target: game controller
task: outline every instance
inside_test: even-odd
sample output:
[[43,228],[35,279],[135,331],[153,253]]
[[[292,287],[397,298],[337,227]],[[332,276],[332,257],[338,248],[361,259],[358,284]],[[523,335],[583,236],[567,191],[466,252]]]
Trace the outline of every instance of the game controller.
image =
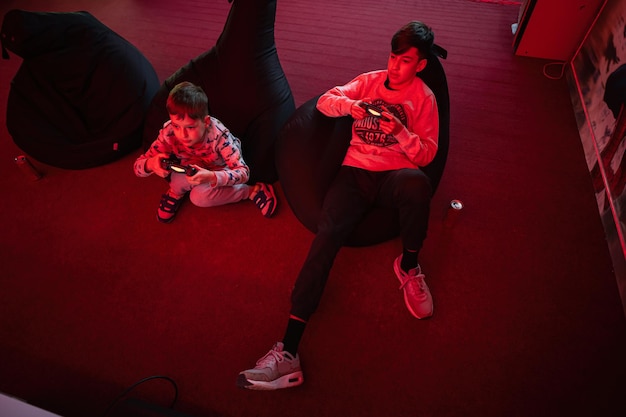
[[383,116],[383,113],[385,110],[378,106],[368,103],[363,103],[363,106],[367,113],[377,118],[380,118],[386,121],[390,121],[389,120],[388,118]]
[[163,169],[173,172],[186,174],[188,176],[192,176],[196,174],[198,170],[194,167],[185,165],[182,165],[180,159],[173,155],[169,155],[171,157],[162,159],[161,162]]

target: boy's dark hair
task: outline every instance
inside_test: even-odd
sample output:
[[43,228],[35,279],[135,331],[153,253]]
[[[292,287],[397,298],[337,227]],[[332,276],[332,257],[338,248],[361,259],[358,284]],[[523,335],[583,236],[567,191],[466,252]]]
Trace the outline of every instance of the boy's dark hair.
[[208,115],[208,98],[202,88],[190,82],[184,82],[180,83],[173,87],[169,94],[166,104],[167,112],[171,115],[183,117],[187,115],[192,119],[201,119]]
[[411,21],[398,30],[393,36],[391,42],[391,51],[395,54],[401,54],[405,52],[411,47],[416,47],[420,58],[425,58],[431,53],[434,42],[434,33],[430,27],[419,21]]

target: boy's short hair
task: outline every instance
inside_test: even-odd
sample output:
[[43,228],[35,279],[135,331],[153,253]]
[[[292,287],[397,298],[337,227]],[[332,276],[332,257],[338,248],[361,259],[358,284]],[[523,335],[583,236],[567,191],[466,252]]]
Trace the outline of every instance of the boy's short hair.
[[187,115],[192,119],[202,119],[208,115],[208,98],[202,88],[190,82],[185,81],[178,84],[173,87],[168,96],[166,104],[166,109],[170,115],[183,117]]
[[391,42],[391,51],[395,54],[401,54],[405,52],[411,47],[417,48],[420,58],[425,58],[431,53],[434,42],[434,33],[430,27],[419,21],[411,21],[398,30],[393,36]]

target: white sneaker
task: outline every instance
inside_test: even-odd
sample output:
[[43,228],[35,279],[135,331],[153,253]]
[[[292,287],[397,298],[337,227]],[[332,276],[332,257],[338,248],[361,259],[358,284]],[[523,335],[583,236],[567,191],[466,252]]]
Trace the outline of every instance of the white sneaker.
[[283,351],[283,342],[277,342],[269,352],[257,361],[254,368],[243,371],[238,375],[237,382],[237,386],[248,389],[257,390],[271,390],[294,387],[302,384],[304,380],[300,366],[299,355],[293,356],[289,352]]

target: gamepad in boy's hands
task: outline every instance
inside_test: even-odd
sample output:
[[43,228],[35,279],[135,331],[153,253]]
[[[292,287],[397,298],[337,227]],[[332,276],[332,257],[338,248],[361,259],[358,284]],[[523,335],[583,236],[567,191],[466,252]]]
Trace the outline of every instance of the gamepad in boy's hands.
[[196,174],[197,173],[197,169],[195,167],[182,165],[178,164],[171,164],[169,168],[171,171],[179,173],[184,173],[188,176],[192,176]]
[[180,164],[180,159],[173,155],[168,158],[162,158],[161,163],[163,169],[173,172],[186,174],[188,176],[192,176],[197,173],[197,169],[194,167]]
[[363,103],[364,108],[368,114],[377,118],[381,118],[383,120],[388,121],[390,120],[386,117],[382,115],[385,111],[384,109],[378,106],[368,103]]

